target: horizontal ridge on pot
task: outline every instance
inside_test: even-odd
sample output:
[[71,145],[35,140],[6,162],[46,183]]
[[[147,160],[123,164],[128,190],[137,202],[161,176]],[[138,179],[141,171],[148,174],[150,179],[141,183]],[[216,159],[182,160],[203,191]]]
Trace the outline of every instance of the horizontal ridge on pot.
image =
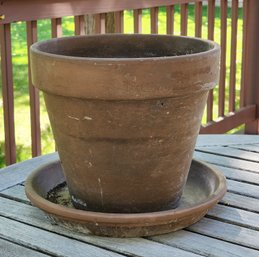
[[79,208],[108,212],[145,212],[161,210],[169,205],[177,205],[182,193],[191,163],[193,153],[208,92],[217,83],[219,62],[219,47],[215,43],[194,38],[159,35],[127,35],[113,34],[62,38],[36,43],[31,48],[32,77],[34,85],[43,91],[50,120],[68,187],[75,206]]

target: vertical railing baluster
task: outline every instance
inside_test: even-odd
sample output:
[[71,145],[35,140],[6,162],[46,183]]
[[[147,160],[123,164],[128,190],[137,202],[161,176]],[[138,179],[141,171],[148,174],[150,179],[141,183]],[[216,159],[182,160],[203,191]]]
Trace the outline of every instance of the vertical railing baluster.
[[52,38],[61,37],[62,35],[62,19],[60,18],[55,18],[51,19],[51,32]]
[[134,33],[142,33],[142,9],[137,9],[133,11],[134,21]]
[[33,43],[37,42],[37,21],[29,21],[26,23],[27,27],[27,37],[28,59],[28,75],[30,103],[30,107],[31,129],[31,135],[32,153],[32,157],[36,156],[41,155],[41,140],[40,119],[40,107],[39,90],[34,87],[33,86],[31,78],[30,63],[30,47]]
[[202,2],[196,2],[195,5],[195,36],[197,37],[201,37],[202,35]]
[[115,23],[115,33],[123,33],[124,29],[124,11],[119,11],[114,13]]
[[185,36],[187,35],[188,19],[188,3],[183,3],[185,4],[181,4],[181,35]]
[[246,36],[245,42],[246,40],[245,49],[245,67],[244,90],[244,106],[252,105],[256,105],[256,113],[255,120],[250,122],[246,124],[245,129],[245,133],[250,134],[259,134],[259,53],[258,49],[259,43],[259,0],[245,0],[244,3],[247,2],[245,13],[246,25],[245,38]]
[[207,13],[208,17],[208,39],[213,40],[214,40],[214,35],[215,19],[215,0],[208,0],[208,15]]
[[248,74],[248,66],[247,61],[248,63],[247,52],[248,52],[247,45],[247,21],[249,13],[248,12],[248,8],[249,0],[244,0],[243,3],[243,29],[242,56],[242,65],[241,78],[240,97],[240,108],[244,107],[245,105],[245,92],[246,78]]
[[166,9],[166,33],[169,34],[173,34],[174,32],[174,7],[172,4],[171,6],[167,6]]
[[237,42],[237,32],[238,12],[238,0],[232,0],[232,4],[231,31],[231,54],[230,73],[230,78],[229,97],[229,112],[233,112],[235,111],[236,91],[236,62]]
[[96,14],[95,17],[95,33],[98,34],[104,34],[105,32],[105,20],[106,14],[104,13],[100,13],[102,14]]
[[16,149],[15,136],[14,113],[14,105],[13,82],[12,62],[11,41],[11,24],[4,24],[0,25],[0,29],[1,61],[2,84],[3,104],[4,118],[5,140],[5,162],[7,166],[16,162]]
[[218,116],[220,117],[224,116],[225,112],[225,98],[226,70],[226,54],[227,34],[227,11],[228,5],[227,0],[221,0],[220,4],[221,10],[220,8],[221,22],[221,35],[220,42],[221,48],[220,69],[219,89],[218,108]]
[[150,9],[151,23],[151,33],[153,34],[157,34],[158,32],[158,15],[159,9],[158,7],[154,7]]
[[85,24],[84,15],[80,15],[78,16],[74,16],[75,30],[75,35],[84,35],[85,33]]
[[[214,40],[214,35],[215,17],[215,0],[208,0],[208,7],[207,11],[208,21],[208,39],[213,40]],[[214,92],[212,88],[209,92],[208,96],[207,105],[207,122],[209,122],[213,120],[213,98]]]

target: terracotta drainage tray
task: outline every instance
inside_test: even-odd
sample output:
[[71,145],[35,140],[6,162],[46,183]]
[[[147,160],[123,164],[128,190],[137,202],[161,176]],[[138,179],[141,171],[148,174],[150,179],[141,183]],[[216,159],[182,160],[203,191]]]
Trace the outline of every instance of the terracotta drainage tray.
[[26,181],[26,194],[33,204],[47,213],[51,220],[59,225],[64,226],[74,231],[78,231],[89,234],[91,232],[96,235],[100,235],[118,237],[127,237],[148,236],[166,233],[178,230],[191,225],[199,220],[222,198],[226,191],[226,182],[225,178],[217,169],[197,160],[193,160],[186,185],[179,206],[174,209],[168,209],[157,212],[127,214],[121,213],[105,213],[80,210],[73,208],[63,174],[60,162],[58,161],[51,162],[37,169],[30,175]]

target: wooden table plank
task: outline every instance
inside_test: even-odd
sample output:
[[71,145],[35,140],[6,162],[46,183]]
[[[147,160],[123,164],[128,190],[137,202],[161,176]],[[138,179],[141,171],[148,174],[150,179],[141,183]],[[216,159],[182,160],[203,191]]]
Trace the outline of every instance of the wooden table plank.
[[240,195],[233,193],[228,192],[224,197],[221,202],[222,203],[226,205],[232,206],[238,208],[250,211],[259,213],[259,206],[258,199],[253,198],[245,196]]
[[213,164],[214,164],[227,167],[234,168],[242,170],[246,170],[259,173],[259,163],[252,162],[238,159],[221,156],[209,153],[207,153],[195,151],[194,156],[194,158]]
[[116,257],[123,256],[116,253],[109,251],[87,244],[82,243],[82,242],[49,232],[32,226],[17,222],[13,220],[2,217],[0,217],[0,237],[5,239],[30,248],[52,255],[66,257],[76,256],[79,257],[103,257]]
[[3,196],[7,198],[16,200],[22,202],[26,203],[30,203],[30,202],[27,197],[25,193],[25,187],[22,185],[17,185],[2,191],[1,193],[0,191],[0,196]]
[[[0,215],[7,218],[25,223],[25,224],[44,229],[38,232],[40,236],[44,232],[48,233],[52,232],[78,240],[108,249],[112,251],[118,252],[122,254],[130,255],[142,257],[154,257],[158,256],[165,257],[170,256],[195,257],[200,256],[195,254],[184,251],[180,249],[158,243],[143,238],[131,239],[110,238],[106,237],[99,237],[91,235],[77,233],[61,227],[59,226],[53,226],[47,218],[45,214],[37,208],[29,205],[0,197]],[[52,238],[54,243],[55,240],[62,240],[57,238]],[[75,254],[74,256],[79,256]]]
[[50,257],[50,255],[47,255],[24,247],[7,241],[0,238],[0,251],[1,257],[41,257]]
[[225,167],[213,164],[213,166],[214,166],[226,176],[226,178],[233,179],[231,180],[236,180],[241,182],[245,182],[253,184],[259,185],[259,173],[256,173],[248,171],[240,170],[233,168]]
[[254,229],[259,231],[259,214],[248,211],[242,210],[232,207],[221,205],[216,205],[215,207],[210,210],[206,216],[207,217],[233,224],[248,228]]
[[258,257],[258,251],[248,248],[234,244],[229,243],[224,241],[202,235],[188,231],[181,230],[176,232],[168,234],[157,236],[152,237],[152,240],[173,246],[178,247],[185,250],[192,251],[199,254],[206,256],[221,257],[242,257],[246,256],[253,257]]
[[254,144],[249,144],[245,145],[233,145],[229,147],[242,150],[253,152],[259,153],[259,143],[258,145]]
[[208,218],[203,218],[197,223],[189,227],[188,230],[215,238],[221,239],[228,242],[233,243],[244,246],[245,247],[249,247],[254,249],[259,250],[259,240],[257,240],[259,237],[259,231],[254,231],[256,230],[246,228],[231,224],[215,220]]
[[58,154],[56,153],[52,153],[54,154],[50,154],[38,157],[19,163],[14,164],[5,168],[0,169],[0,177],[1,175],[0,184],[0,191],[1,191],[14,185],[23,182],[27,176],[31,173],[32,170],[40,166],[41,165],[45,164],[50,161],[58,159]]
[[199,135],[197,139],[196,146],[196,147],[207,146],[226,146],[252,144],[259,144],[259,136],[257,135],[225,135],[212,134],[208,135]]
[[229,147],[198,147],[197,150],[203,152],[212,153],[221,156],[231,157],[242,160],[246,160],[250,161],[259,162],[259,153],[249,152],[245,150],[238,149]]
[[236,181],[230,180],[228,180],[227,183],[227,187],[229,192],[233,192],[237,194],[238,194],[255,198],[259,199],[259,190],[258,186],[249,184]]
[[[55,231],[57,233],[66,234],[79,239],[76,233],[72,235],[70,231],[64,229],[56,226],[52,226],[45,216],[41,211],[34,207],[24,204],[20,203],[16,203],[16,202],[8,199],[0,198],[0,205],[2,208],[0,211],[0,215],[8,215],[9,218],[21,220],[23,222],[47,229],[51,231]],[[122,247],[126,252],[125,246],[130,246],[130,250],[128,249],[132,254],[132,249],[136,250],[139,255],[139,247],[136,249],[136,242],[133,242],[129,239],[125,241],[123,238],[122,241],[119,239],[114,239],[111,244],[111,239],[107,238],[101,238],[103,242],[100,242],[100,240],[98,237],[98,244],[102,243],[102,246],[109,247],[110,245],[115,246],[121,249]],[[89,242],[89,238],[93,244],[96,239],[91,236],[86,236],[88,237],[83,236],[83,240]],[[149,249],[152,249],[152,253],[154,253],[153,249],[149,245]],[[147,250],[143,249],[144,253],[148,253]],[[157,256],[155,255],[150,255],[150,252],[148,256]],[[114,248],[111,249],[115,250]],[[156,246],[153,247],[156,248]],[[198,253],[200,252],[195,252]]]

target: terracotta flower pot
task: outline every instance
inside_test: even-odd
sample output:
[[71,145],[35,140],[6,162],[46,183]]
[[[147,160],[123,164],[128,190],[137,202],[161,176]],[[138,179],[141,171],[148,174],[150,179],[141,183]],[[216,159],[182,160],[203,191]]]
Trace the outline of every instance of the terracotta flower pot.
[[193,38],[158,35],[125,35],[115,34],[61,38],[37,43],[31,47],[32,80],[35,86],[44,92],[45,101],[58,150],[73,203],[76,208],[107,212],[139,212],[156,211],[176,206],[182,194],[192,159],[195,144],[208,92],[217,83],[219,66],[219,46],[212,42]]

